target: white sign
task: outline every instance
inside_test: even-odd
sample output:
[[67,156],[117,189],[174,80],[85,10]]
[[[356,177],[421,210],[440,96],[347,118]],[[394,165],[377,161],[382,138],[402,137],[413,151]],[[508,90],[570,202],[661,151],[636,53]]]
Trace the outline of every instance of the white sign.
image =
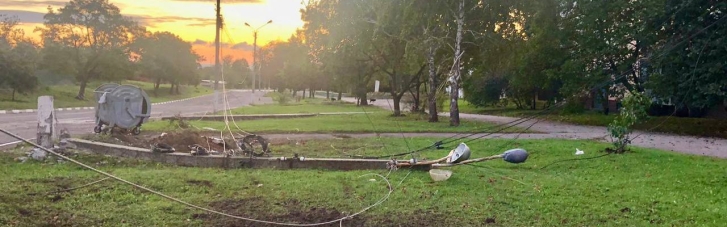
[[374,92],[379,92],[380,82],[381,81],[377,80],[375,82],[375,87]]

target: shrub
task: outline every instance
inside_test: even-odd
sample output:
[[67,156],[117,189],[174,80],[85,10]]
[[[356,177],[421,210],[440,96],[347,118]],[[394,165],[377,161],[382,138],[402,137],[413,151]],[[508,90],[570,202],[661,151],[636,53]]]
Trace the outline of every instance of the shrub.
[[288,104],[292,99],[292,95],[288,92],[286,91],[282,91],[284,92],[273,92],[271,95],[272,99],[279,104],[282,105]]
[[631,143],[631,139],[630,135],[633,130],[633,125],[642,121],[647,117],[648,109],[652,101],[647,96],[642,93],[632,93],[631,95],[627,95],[623,100],[623,105],[620,111],[620,113],[608,127],[609,132],[614,140],[614,152],[619,153],[625,152],[627,145]]

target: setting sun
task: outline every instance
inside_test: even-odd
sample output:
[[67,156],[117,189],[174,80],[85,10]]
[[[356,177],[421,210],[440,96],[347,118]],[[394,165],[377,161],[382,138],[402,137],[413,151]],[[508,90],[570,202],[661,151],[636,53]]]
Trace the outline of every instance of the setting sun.
[[[244,58],[251,62],[253,39],[252,28],[244,26],[245,22],[256,28],[272,19],[273,23],[260,30],[258,38],[258,46],[262,46],[274,40],[287,40],[303,23],[300,18],[300,9],[303,7],[299,1],[283,0],[222,0],[221,11],[224,22],[224,28],[221,32],[220,39],[222,43],[221,56],[230,55],[237,59]],[[119,7],[123,15],[133,18],[150,31],[169,31],[192,43],[194,50],[205,58],[202,64],[209,64],[214,61],[215,15],[215,0],[150,0],[146,1],[130,0],[110,0],[110,2]],[[16,0],[11,0],[0,3],[0,14],[18,17],[26,34],[36,38],[38,34],[33,32],[34,28],[42,26],[43,16],[49,7],[56,9],[64,6],[68,1]]]

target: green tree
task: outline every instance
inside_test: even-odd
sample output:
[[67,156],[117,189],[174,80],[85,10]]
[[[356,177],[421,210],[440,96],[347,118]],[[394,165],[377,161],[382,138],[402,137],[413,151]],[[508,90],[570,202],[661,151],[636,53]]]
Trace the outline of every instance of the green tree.
[[0,14],[0,88],[10,89],[12,93],[11,100],[15,102],[15,94],[18,93],[24,94],[31,91],[37,87],[38,81],[35,72],[39,59],[39,54],[36,45],[29,40],[25,38],[23,32],[17,27],[19,24],[17,17],[7,17]]
[[56,10],[49,7],[48,12],[44,17],[44,27],[36,29],[41,32],[44,50],[43,66],[58,73],[72,74],[80,85],[77,99],[84,99],[85,89],[89,81],[99,79],[116,79],[128,77],[132,74],[133,70],[130,60],[129,49],[134,37],[143,36],[143,28],[138,26],[134,21],[121,15],[119,8],[107,0],[72,0],[63,7]]
[[687,108],[691,117],[700,117],[705,110],[727,99],[727,63],[724,59],[727,54],[727,27],[725,23],[727,15],[727,3],[723,1],[714,1],[694,0],[692,1],[666,1],[665,7],[666,13],[657,17],[658,21],[666,21],[662,33],[663,41],[659,43],[651,59],[644,63],[650,63],[649,73],[653,74],[647,83],[649,88],[662,99],[671,99],[674,103]]
[[194,52],[190,43],[186,42],[176,35],[169,32],[157,32],[155,33],[149,33],[137,38],[132,46],[132,50],[138,57],[137,61],[142,75],[153,80],[155,84],[154,90],[154,94],[157,95],[159,86],[163,81],[171,84],[170,93],[179,93],[179,84],[197,84],[200,78],[197,71],[201,57]]
[[223,74],[228,88],[243,88],[245,84],[251,84],[250,80],[252,75],[249,64],[244,58],[240,59],[235,59],[231,56],[225,56],[222,62]]

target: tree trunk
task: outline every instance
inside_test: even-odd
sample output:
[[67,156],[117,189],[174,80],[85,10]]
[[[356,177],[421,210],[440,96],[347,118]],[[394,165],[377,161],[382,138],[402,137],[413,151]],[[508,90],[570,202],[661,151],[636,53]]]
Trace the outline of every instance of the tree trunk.
[[602,101],[601,103],[603,110],[604,115],[608,115],[609,113],[609,101],[608,97],[609,95],[607,93],[602,96]]
[[402,96],[399,96],[395,94],[392,94],[394,110],[394,115],[392,116],[401,116],[401,112],[400,103]]
[[367,106],[368,105],[367,94],[366,92],[362,92],[364,93],[360,93],[359,97],[360,101],[359,100],[359,105],[363,106]]
[[13,89],[12,92],[12,96],[11,101],[15,101],[15,99],[16,89]]
[[80,87],[78,93],[76,97],[76,99],[80,100],[84,100],[85,98],[85,91],[88,81],[87,79],[83,79],[81,82]]
[[342,97],[342,95],[343,91],[339,90],[338,95],[338,99],[336,100],[341,101]]
[[311,88],[309,90],[309,97],[311,98],[315,98],[315,92],[314,94],[315,89]]
[[180,93],[179,89],[180,85],[178,84],[177,84],[175,90],[175,92],[178,96]]
[[306,89],[303,89],[302,92],[302,99],[305,99],[306,97]]
[[161,79],[159,78],[158,77],[156,81],[155,82],[154,89],[153,93],[154,91],[154,95],[155,97],[158,96],[158,89],[160,85]]
[[450,126],[459,126],[460,124],[458,104],[459,84],[460,78],[461,54],[462,56],[461,43],[463,38],[464,12],[464,0],[462,0],[459,5],[458,10],[457,25],[457,29],[455,45],[454,59],[451,82],[450,96],[451,100],[450,105]]
[[537,106],[537,91],[533,94],[532,98],[531,109],[531,110],[535,110]]
[[330,100],[330,90],[327,90],[326,93],[326,99],[329,100]]
[[174,83],[169,83],[172,85],[170,87],[169,94],[174,94]]
[[420,108],[420,96],[421,98],[420,91],[421,83],[417,85],[416,90],[416,95],[414,97],[414,103],[413,112],[419,112]]
[[429,51],[427,57],[427,63],[429,67],[429,79],[428,84],[429,82],[428,100],[429,122],[438,122],[438,114],[436,96],[437,83],[436,78],[437,77],[436,73],[436,69],[434,55],[437,49],[433,46],[430,46]]

